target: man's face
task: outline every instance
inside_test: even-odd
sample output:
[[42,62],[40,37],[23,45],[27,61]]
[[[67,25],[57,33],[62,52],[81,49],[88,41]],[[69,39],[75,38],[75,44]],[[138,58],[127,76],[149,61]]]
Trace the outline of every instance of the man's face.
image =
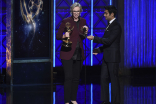
[[75,7],[73,10],[73,16],[76,20],[80,15],[80,8],[79,7]]
[[104,14],[105,19],[109,21],[112,20],[113,16],[113,13],[109,14],[108,10],[106,10],[105,9]]

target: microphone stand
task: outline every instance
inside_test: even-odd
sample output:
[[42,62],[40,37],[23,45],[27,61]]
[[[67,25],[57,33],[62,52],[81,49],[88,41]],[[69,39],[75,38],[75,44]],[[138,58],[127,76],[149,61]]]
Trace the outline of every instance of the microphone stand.
[[[86,58],[85,60],[85,104],[86,104]],[[85,59],[87,55],[86,54],[86,40],[87,34],[85,34],[86,28],[84,28],[83,31],[85,39]]]
[[[86,58],[85,60],[85,104],[86,104]],[[85,59],[86,57],[86,37],[85,39]]]
[[[85,37],[85,59],[87,55],[86,54],[86,40],[87,34],[85,34],[86,28],[83,28],[83,34],[79,33]],[[85,104],[86,104],[86,58],[85,60]]]

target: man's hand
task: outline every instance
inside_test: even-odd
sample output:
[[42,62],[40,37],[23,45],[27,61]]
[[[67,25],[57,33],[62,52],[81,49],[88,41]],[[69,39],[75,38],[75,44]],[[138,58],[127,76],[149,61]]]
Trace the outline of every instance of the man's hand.
[[100,51],[96,48],[97,49],[93,49],[93,55],[97,55],[99,52]]
[[97,55],[99,53],[93,53],[93,55]]
[[87,39],[92,40],[94,39],[94,36],[90,36],[92,35],[88,36],[87,35]]
[[88,27],[87,26],[83,26],[83,28],[86,28],[85,34],[88,34]]
[[65,35],[64,33],[62,38],[70,37],[70,33],[69,32],[65,32]]

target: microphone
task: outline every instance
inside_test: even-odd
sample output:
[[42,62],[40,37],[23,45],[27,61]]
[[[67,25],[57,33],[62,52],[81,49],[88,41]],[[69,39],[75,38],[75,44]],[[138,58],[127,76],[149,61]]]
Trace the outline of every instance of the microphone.
[[86,38],[87,36],[87,34],[85,32],[88,30],[84,27],[82,31],[84,32],[78,34],[82,34],[79,36],[82,36]]
[[86,39],[87,35],[85,32],[87,31],[87,30],[84,26],[83,31],[83,35]]
[[86,28],[83,28],[83,32],[85,35],[86,29]]

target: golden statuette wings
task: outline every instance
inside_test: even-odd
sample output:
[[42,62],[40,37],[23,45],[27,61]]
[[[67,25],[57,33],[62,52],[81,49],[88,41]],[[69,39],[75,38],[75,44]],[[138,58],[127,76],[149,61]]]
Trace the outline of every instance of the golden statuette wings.
[[[43,6],[43,1],[42,0],[38,0],[38,2],[36,5],[35,1],[31,0],[29,1],[28,7],[30,8],[28,8],[30,12],[31,13],[28,12],[27,7],[25,1],[26,0],[23,0],[24,6],[26,13],[25,15],[23,9],[23,8],[21,0],[20,0],[20,4],[21,14],[24,21],[28,23],[32,23],[34,19],[39,13],[41,10],[42,12]],[[34,16],[32,16],[33,14],[32,10],[35,5],[37,8],[37,10]],[[30,7],[29,5],[30,3],[31,5]]]
[[27,22],[27,18],[25,14],[24,13],[21,0],[20,0],[20,4],[21,14],[24,21]]

